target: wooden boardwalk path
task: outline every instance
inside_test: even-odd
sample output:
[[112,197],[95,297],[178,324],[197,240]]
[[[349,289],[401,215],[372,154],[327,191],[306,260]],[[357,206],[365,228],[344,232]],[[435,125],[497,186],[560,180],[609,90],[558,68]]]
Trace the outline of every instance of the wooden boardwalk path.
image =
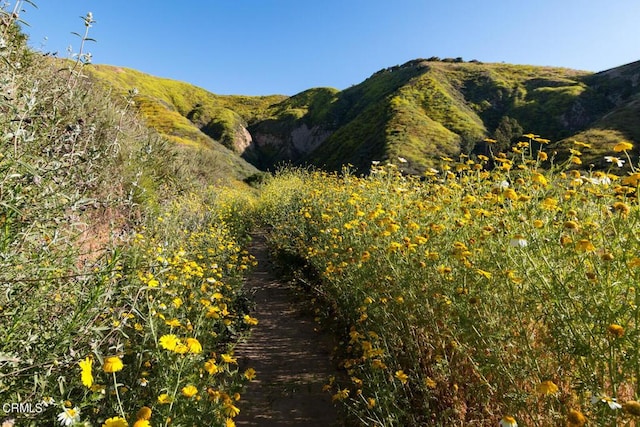
[[254,326],[250,337],[236,346],[235,354],[243,368],[252,367],[256,370],[256,379],[250,383],[239,404],[241,411],[235,422],[238,427],[256,426],[261,427],[283,426],[336,427],[344,425],[339,421],[337,411],[332,402],[330,393],[321,390],[331,375],[337,375],[330,359],[331,344],[329,339],[316,331],[316,326],[311,316],[302,312],[297,306],[291,285],[279,281],[272,270],[264,235],[256,234],[249,249],[259,264],[247,278],[244,286],[249,295],[253,294],[257,310],[251,314],[259,320],[259,324]]

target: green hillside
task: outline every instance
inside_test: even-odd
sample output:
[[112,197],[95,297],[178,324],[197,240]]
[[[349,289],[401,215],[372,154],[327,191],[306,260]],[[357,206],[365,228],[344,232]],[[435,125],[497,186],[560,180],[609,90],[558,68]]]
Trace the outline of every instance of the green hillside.
[[[309,163],[329,169],[338,169],[347,163],[366,171],[372,161],[402,156],[408,160],[407,171],[420,172],[439,162],[441,158],[471,152],[482,153],[486,148],[483,140],[488,137],[497,141],[494,151],[507,150],[524,133],[532,131],[558,143],[552,147],[560,157],[565,156],[574,139],[592,146],[584,150],[585,160],[597,163],[612,144],[622,139],[637,141],[640,137],[636,118],[639,109],[637,84],[640,66],[636,63],[597,74],[562,68],[452,61],[415,60],[402,65],[378,71],[362,83],[340,92],[326,89],[315,89],[304,92],[269,108],[270,117],[249,128],[256,142],[245,154],[246,158],[262,167],[269,167],[281,161]],[[295,135],[305,128],[308,133],[323,136],[321,143],[310,144],[309,152],[301,152],[297,147],[305,147],[304,141],[295,141]]]
[[407,158],[406,171],[418,173],[438,164],[441,158],[488,151],[484,138],[496,139],[493,152],[508,150],[523,133],[534,132],[554,142],[551,149],[560,158],[566,157],[574,140],[585,143],[583,160],[602,166],[602,157],[611,145],[623,139],[640,141],[640,127],[636,119],[640,110],[640,93],[637,88],[640,63],[634,63],[599,73],[585,72],[563,68],[433,59],[419,59],[378,71],[361,83],[341,91],[331,88],[313,88],[290,97],[276,95],[264,97],[215,95],[186,83],[154,77],[132,70],[108,66],[94,66],[91,74],[125,93],[134,87],[139,91],[134,100],[149,124],[171,140],[181,143],[208,146],[235,168],[245,168],[238,155],[260,169],[272,169],[280,163],[312,164],[332,171],[349,164],[362,171],[368,170],[372,161],[400,157]]
[[[589,73],[560,68],[415,60],[403,65],[379,71],[360,84],[341,92],[334,93],[324,107],[313,98],[314,110],[324,111],[324,119],[310,113],[300,114],[306,110],[296,103],[295,110],[279,104],[267,127],[259,123],[250,130],[260,139],[282,142],[257,146],[254,157],[281,160],[308,162],[336,170],[346,163],[354,164],[358,169],[367,169],[371,161],[401,156],[409,160],[409,170],[419,172],[439,161],[442,156],[447,157],[482,149],[483,138],[490,137],[497,139],[499,149],[506,149],[524,132],[533,131],[553,140],[567,138],[589,127],[596,119],[613,107],[602,100],[596,88],[590,88]],[[322,129],[331,134],[314,152],[296,158],[287,157],[291,130],[302,125]],[[620,134],[611,134],[605,143],[619,140]],[[267,132],[272,138],[260,137]],[[280,159],[273,152],[284,154]]]
[[267,106],[285,98],[281,96],[258,97],[242,96],[225,96],[215,95],[200,88],[184,82],[156,77],[131,69],[105,65],[86,67],[91,77],[124,96],[132,95],[134,104],[148,124],[166,138],[179,144],[201,148],[214,159],[214,166],[225,168],[232,176],[244,178],[258,171],[237,155],[249,142],[244,133],[247,125],[264,117]]

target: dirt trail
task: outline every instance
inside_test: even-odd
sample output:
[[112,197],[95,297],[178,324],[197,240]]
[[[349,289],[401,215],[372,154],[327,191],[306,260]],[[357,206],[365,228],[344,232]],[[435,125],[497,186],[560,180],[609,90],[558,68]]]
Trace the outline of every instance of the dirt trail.
[[243,367],[253,367],[256,371],[256,379],[250,383],[240,402],[241,413],[235,420],[237,427],[253,426],[266,427],[278,426],[335,427],[344,425],[338,420],[338,414],[332,403],[330,394],[321,390],[330,375],[336,374],[330,359],[331,344],[329,339],[316,331],[316,326],[311,316],[302,312],[295,301],[294,290],[291,285],[279,281],[272,270],[264,234],[255,234],[249,250],[259,263],[245,281],[245,289],[255,299],[256,311],[251,314],[259,320],[259,324],[253,327],[251,336],[236,346],[235,354]]

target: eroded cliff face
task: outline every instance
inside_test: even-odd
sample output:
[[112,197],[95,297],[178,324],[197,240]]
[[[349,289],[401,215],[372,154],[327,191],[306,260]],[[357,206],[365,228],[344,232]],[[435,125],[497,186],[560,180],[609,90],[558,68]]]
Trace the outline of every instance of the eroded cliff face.
[[253,142],[252,136],[248,130],[244,127],[239,127],[241,128],[237,129],[233,141],[233,148],[235,152],[241,155],[250,147]]
[[323,143],[333,132],[318,125],[310,127],[304,123],[289,130],[283,131],[282,133],[268,132],[259,129],[255,129],[249,134],[252,139],[250,143],[242,152],[243,157],[262,168],[271,168],[281,162],[289,162],[296,163],[300,161],[311,153]]
[[305,124],[302,125],[294,129],[291,133],[291,139],[292,149],[296,152],[303,155],[309,154],[324,142],[332,133],[332,132],[322,128],[323,127],[317,125],[310,128]]

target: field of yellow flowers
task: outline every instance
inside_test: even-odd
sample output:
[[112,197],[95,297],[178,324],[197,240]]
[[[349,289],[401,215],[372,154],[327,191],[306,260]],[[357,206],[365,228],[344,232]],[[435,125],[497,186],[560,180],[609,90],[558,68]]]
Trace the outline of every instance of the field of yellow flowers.
[[621,170],[633,145],[623,142],[616,145],[608,158],[614,171],[577,170],[584,143],[576,142],[570,158],[559,165],[542,149],[548,141],[529,134],[510,153],[455,160],[444,158],[442,169],[429,171],[424,178],[402,175],[403,158],[386,165],[374,165],[369,177],[290,170],[278,174],[261,192],[261,214],[271,227],[271,243],[278,252],[305,262],[319,294],[318,317],[330,320],[342,336],[341,362],[351,381],[328,380],[327,387],[364,426],[465,425],[535,426],[630,425],[640,413],[640,328],[640,293],[636,289],[640,275],[640,213],[637,202],[640,171],[634,168]]
[[[7,330],[4,339],[14,337],[14,351],[6,342],[3,346],[1,393],[7,425],[99,425],[108,427],[178,425],[209,425],[234,426],[233,418],[239,413],[240,391],[256,374],[252,368],[240,371],[233,353],[233,343],[257,321],[249,315],[248,301],[241,291],[241,278],[254,262],[251,256],[241,249],[242,237],[234,227],[240,195],[227,203],[225,190],[211,190],[212,194],[206,201],[193,194],[178,199],[165,208],[163,213],[137,232],[132,240],[102,264],[96,262],[92,276],[81,280],[63,278],[23,298],[3,300],[2,321],[13,321],[13,330]],[[29,342],[19,333],[29,330]],[[49,352],[35,351],[42,346],[49,347]],[[36,315],[41,325],[31,324]],[[50,331],[46,338],[35,334]]]
[[577,141],[561,164],[543,149],[548,141],[529,134],[507,154],[442,159],[442,166],[419,177],[402,174],[404,158],[392,164],[374,164],[369,177],[288,169],[264,181],[257,202],[248,187],[213,187],[210,168],[188,169],[196,153],[177,150],[134,119],[131,97],[117,101],[87,81],[82,70],[92,57],[83,49],[94,16],[82,17],[85,31],[79,51],[61,64],[43,59],[30,50],[16,23],[24,0],[0,7],[0,410],[2,426],[232,426],[243,404],[242,389],[257,374],[251,367],[239,369],[233,344],[256,323],[240,284],[255,260],[242,249],[258,219],[269,228],[271,246],[285,260],[300,262],[315,294],[317,318],[334,327],[341,340],[338,354],[348,379],[327,378],[326,390],[363,426],[477,425],[481,426],[636,425],[640,410],[640,244],[638,196],[640,171],[631,158],[632,144],[623,141],[610,148],[610,171],[593,171],[581,162],[581,151],[589,146]]

